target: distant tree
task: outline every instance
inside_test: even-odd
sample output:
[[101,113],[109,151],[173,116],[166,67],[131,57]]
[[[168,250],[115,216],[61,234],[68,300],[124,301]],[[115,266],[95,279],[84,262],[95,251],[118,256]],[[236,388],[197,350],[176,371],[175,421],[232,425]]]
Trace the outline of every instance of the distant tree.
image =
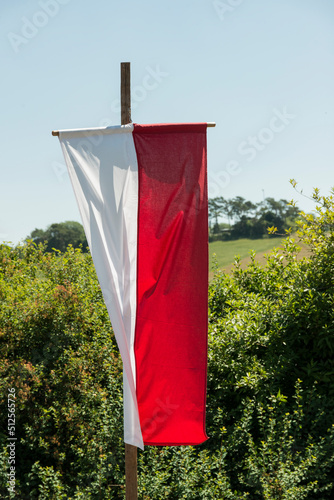
[[270,212],[275,214],[275,216],[280,217],[285,223],[287,219],[294,220],[298,217],[299,213],[298,207],[292,205],[291,203],[284,199],[281,199],[278,201],[273,198],[269,197],[259,204],[258,203],[258,208],[261,215],[266,212]]
[[262,205],[262,211],[265,212],[271,212],[275,214],[275,216],[280,216],[281,218],[285,210],[285,203],[281,203],[282,200],[278,201],[271,197],[269,197],[265,199],[263,204]]
[[243,206],[243,213],[248,216],[252,215],[252,213],[255,213],[256,209],[256,204],[255,204],[250,201],[246,201]]
[[246,201],[243,197],[239,196],[238,196],[233,199],[229,201],[229,210],[233,217],[238,221],[240,221],[243,216],[248,216],[249,218],[250,213],[254,211],[256,209],[256,205],[249,201]]
[[238,196],[229,201],[230,210],[232,213],[233,218],[237,220],[240,220],[242,215],[243,215],[243,206],[246,200],[242,197]]
[[224,211],[225,201],[223,197],[214,197],[216,198],[209,199],[208,203],[209,213],[209,220],[214,220],[214,223],[213,232],[218,232],[219,230],[219,225],[218,220]]
[[83,227],[79,222],[73,221],[68,221],[60,223],[53,223],[45,230],[35,228],[30,235],[25,240],[32,240],[35,244],[46,243],[46,251],[50,252],[54,249],[64,252],[70,243],[75,248],[82,246],[83,253],[87,251],[88,244],[86,238]]
[[258,219],[262,224],[266,233],[268,227],[273,226],[277,227],[279,233],[283,233],[285,229],[291,226],[291,223],[294,223],[298,217],[299,213],[299,209],[284,199],[276,200],[274,198],[268,197],[262,202],[258,204],[258,208],[257,215]]

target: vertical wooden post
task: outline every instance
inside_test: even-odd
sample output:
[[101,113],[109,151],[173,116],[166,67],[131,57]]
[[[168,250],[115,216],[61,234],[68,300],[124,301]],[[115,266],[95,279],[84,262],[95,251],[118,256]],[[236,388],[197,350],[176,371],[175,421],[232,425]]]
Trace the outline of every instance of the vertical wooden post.
[[121,125],[123,125],[131,122],[131,101],[130,78],[130,62],[122,62],[121,65]]
[[[126,492],[126,500],[138,500],[137,474],[137,447],[125,443],[125,470]],[[121,126],[131,122],[131,102],[130,79],[130,62],[123,62],[121,65]]]
[[129,444],[125,443],[125,470],[126,492],[126,500],[138,500],[137,472],[137,448]]

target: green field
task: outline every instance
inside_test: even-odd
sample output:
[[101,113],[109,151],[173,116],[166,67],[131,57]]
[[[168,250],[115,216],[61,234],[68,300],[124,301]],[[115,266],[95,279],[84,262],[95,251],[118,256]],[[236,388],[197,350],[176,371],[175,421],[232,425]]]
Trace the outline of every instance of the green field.
[[250,260],[249,253],[253,249],[256,253],[259,261],[264,261],[264,255],[275,247],[280,247],[283,238],[272,238],[255,239],[241,239],[230,241],[217,241],[209,244],[209,269],[211,274],[213,266],[213,254],[215,254],[218,263],[218,267],[229,271],[234,262],[235,256],[239,256],[246,264]]

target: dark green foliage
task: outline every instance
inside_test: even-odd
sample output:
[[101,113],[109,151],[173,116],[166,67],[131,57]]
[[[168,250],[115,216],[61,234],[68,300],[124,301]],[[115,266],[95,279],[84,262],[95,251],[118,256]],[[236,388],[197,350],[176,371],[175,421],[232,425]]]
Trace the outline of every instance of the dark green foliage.
[[[209,237],[211,241],[244,238],[260,238],[267,235],[269,227],[275,227],[278,232],[282,233],[292,225],[295,226],[299,213],[297,207],[283,199],[277,201],[272,198],[268,198],[256,205],[239,196],[229,200],[219,197],[209,199],[209,211],[210,233]],[[229,229],[227,229],[227,225],[217,222],[220,217],[227,218],[229,223]]]
[[[253,255],[251,265],[243,271],[237,261],[232,276],[217,272],[210,289],[210,338],[208,396],[208,412],[209,434],[214,437],[208,445],[214,450],[221,448],[218,437],[224,423],[222,445],[225,449],[231,486],[250,493],[250,498],[317,498],[321,499],[330,498],[332,487],[334,447],[333,431],[334,413],[334,362],[333,353],[334,303],[333,199],[315,197],[319,205],[317,216],[302,214],[298,235],[302,241],[311,245],[313,251],[310,259],[298,260],[298,248],[293,238],[287,237],[282,252],[274,251],[268,256],[266,267],[259,267]],[[218,400],[221,416],[217,415]]]
[[[1,271],[0,282],[1,311],[0,316],[0,346],[1,358],[0,373],[2,458],[5,456],[7,436],[7,388],[16,387],[16,435],[17,439],[16,466],[17,490],[19,498],[82,498],[74,495],[77,489],[86,498],[111,498],[116,484],[123,484],[122,421],[122,369],[110,324],[90,256],[70,247],[64,255],[45,253],[42,244],[38,247],[31,243],[16,249],[2,246],[0,256]],[[2,498],[6,498],[4,480],[0,487]]]
[[[313,250],[309,259],[300,260],[296,242],[288,235],[282,250],[269,253],[265,267],[259,267],[253,254],[251,264],[243,271],[237,261],[231,276],[217,271],[209,289],[209,342],[207,416],[208,441],[197,447],[148,447],[138,455],[139,498],[147,500],[172,499],[324,500],[333,498],[334,456],[334,310],[334,209],[332,197],[323,198],[315,191],[314,197],[319,207],[315,216],[302,214],[298,237]],[[1,416],[0,481],[0,498],[7,498],[7,388],[16,387],[17,484],[17,499],[124,499],[124,461],[121,362],[90,256],[70,247],[65,253],[45,253],[45,247],[29,243],[15,249],[2,245],[0,249],[0,412]]]
[[45,244],[46,251],[50,252],[56,250],[63,252],[65,252],[69,244],[74,248],[82,247],[82,251],[86,253],[88,245],[83,227],[79,222],[73,221],[68,221],[60,223],[52,223],[45,231],[41,229],[35,229],[25,240],[31,240],[38,245],[40,243]]

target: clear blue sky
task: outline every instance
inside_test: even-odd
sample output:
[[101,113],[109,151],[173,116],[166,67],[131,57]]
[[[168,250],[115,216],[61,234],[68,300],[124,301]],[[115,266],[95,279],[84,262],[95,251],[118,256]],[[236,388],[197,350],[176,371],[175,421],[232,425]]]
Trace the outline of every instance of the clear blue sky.
[[191,122],[216,121],[217,127],[208,131],[208,157],[209,195],[230,198],[239,195],[258,203],[265,197],[296,199],[300,207],[308,211],[313,208],[312,203],[296,195],[288,181],[294,177],[307,195],[318,186],[325,195],[334,184],[334,0],[172,0],[161,2],[150,0],[113,1],[109,0],[19,0],[2,4],[0,53],[2,63],[0,84],[1,104],[1,188],[0,239],[16,243],[24,238],[36,227],[45,229],[50,223],[80,219],[71,186],[66,173],[58,139],[51,136],[51,129],[78,128],[120,123],[118,105],[121,61],[131,61],[133,96],[132,120],[138,123]]

